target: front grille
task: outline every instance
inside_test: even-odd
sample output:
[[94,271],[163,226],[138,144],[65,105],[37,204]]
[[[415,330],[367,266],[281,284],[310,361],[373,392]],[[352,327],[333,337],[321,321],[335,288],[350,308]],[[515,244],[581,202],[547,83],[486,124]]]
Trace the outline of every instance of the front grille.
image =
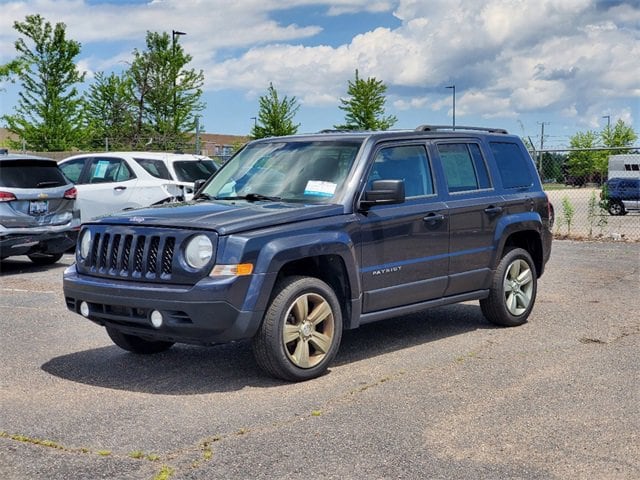
[[[150,279],[155,279],[171,275],[174,249],[175,238],[156,235],[148,235],[97,233],[92,237],[93,248],[85,266],[90,268],[92,272],[115,276],[132,277]],[[159,254],[162,259],[161,263],[157,262]]]
[[[209,273],[206,268],[197,272],[185,267],[184,263],[175,258],[180,245],[198,232],[143,227],[133,228],[114,226],[91,225],[87,227],[91,230],[91,242],[88,256],[77,264],[80,272],[96,276],[153,282],[193,283]],[[215,245],[215,234],[208,233]]]

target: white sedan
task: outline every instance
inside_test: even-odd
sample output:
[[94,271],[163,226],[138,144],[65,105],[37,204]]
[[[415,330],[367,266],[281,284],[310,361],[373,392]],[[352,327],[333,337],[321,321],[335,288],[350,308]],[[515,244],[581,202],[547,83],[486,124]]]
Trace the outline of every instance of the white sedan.
[[78,193],[76,204],[81,211],[81,221],[85,222],[97,217],[120,211],[173,201],[188,200],[193,196],[193,185],[196,180],[209,178],[217,169],[215,163],[208,157],[195,155],[155,152],[107,152],[76,155],[59,161],[60,168],[68,179],[75,183]]

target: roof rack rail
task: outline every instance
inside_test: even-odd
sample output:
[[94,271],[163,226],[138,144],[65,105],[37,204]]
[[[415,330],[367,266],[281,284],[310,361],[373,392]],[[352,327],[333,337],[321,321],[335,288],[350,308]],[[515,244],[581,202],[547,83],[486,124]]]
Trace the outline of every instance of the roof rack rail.
[[486,127],[459,126],[446,125],[420,125],[414,130],[419,131],[423,131],[427,132],[430,131],[451,130],[455,131],[460,130],[483,131],[493,133],[508,134],[508,131],[506,129]]
[[323,129],[318,132],[319,133],[325,134],[328,133],[343,133],[354,132],[357,130],[341,129]]

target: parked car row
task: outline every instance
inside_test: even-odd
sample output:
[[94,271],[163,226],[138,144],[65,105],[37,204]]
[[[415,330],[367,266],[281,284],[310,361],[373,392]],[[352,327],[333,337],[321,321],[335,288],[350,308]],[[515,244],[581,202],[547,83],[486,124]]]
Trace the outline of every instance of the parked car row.
[[0,259],[11,256],[26,255],[36,264],[56,263],[65,251],[74,246],[81,223],[115,212],[177,201],[190,200],[194,195],[194,181],[206,179],[217,170],[217,166],[209,157],[196,155],[153,152],[113,152],[76,155],[58,162],[47,158],[1,152],[0,157]]

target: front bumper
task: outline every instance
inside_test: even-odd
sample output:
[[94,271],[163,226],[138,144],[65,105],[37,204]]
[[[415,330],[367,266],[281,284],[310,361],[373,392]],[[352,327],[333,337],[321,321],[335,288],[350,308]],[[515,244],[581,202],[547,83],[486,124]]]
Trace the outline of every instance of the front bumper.
[[[244,300],[252,282],[263,281],[252,276],[217,279],[206,278],[194,285],[169,285],[115,280],[79,275],[74,264],[64,272],[63,287],[67,308],[79,315],[81,303],[86,302],[89,308],[89,319],[100,325],[112,327],[124,333],[139,336],[147,339],[207,345],[251,338],[260,326],[264,310],[243,309]],[[160,311],[164,320],[158,329],[151,324],[152,311]]]

